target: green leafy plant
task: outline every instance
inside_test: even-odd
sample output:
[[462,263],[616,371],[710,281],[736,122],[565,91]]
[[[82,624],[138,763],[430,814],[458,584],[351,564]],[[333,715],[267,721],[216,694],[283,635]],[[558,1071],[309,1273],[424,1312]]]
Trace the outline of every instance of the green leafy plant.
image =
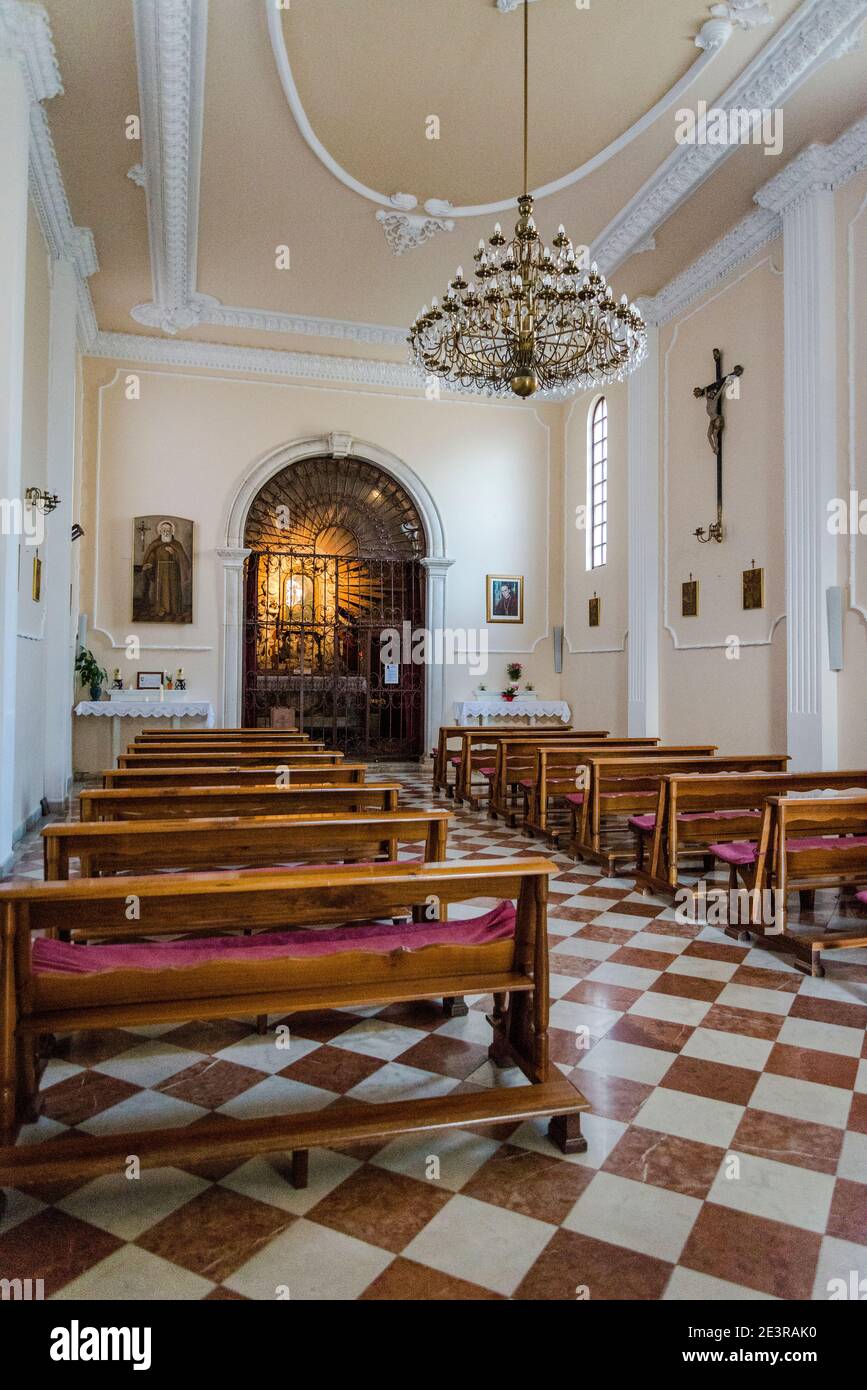
[[514,685],[508,685],[501,693],[501,697],[506,701],[512,702],[518,693],[518,687]]
[[84,686],[89,686],[92,698],[96,699],[101,691],[102,685],[107,678],[107,671],[100,667],[92,652],[85,648],[80,648],[75,660],[75,669],[79,676],[80,683]]
[[523,668],[521,663],[517,662],[512,662],[507,664],[506,669],[510,682],[517,682],[521,676]]

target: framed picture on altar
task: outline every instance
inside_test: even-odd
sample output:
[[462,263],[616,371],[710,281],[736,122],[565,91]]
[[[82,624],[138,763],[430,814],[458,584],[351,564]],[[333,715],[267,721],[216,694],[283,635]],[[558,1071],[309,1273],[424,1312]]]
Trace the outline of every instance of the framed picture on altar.
[[524,577],[515,575],[490,575],[486,575],[486,619],[488,623],[524,623]]
[[141,671],[137,673],[136,682],[136,689],[141,690],[161,690],[163,681],[163,671]]

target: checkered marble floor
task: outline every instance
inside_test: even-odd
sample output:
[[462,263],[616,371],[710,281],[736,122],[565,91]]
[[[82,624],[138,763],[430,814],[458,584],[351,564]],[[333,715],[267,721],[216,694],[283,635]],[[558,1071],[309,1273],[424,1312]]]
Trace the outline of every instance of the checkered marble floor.
[[[589,1152],[565,1158],[546,1141],[542,1123],[482,1127],[311,1154],[309,1188],[295,1192],[281,1160],[265,1159],[165,1169],[13,1194],[0,1228],[0,1277],[44,1278],[47,1296],[59,1299],[575,1299],[826,1299],[830,1279],[867,1278],[867,952],[832,956],[824,979],[808,979],[783,955],[731,941],[715,928],[678,923],[665,900],[639,896],[629,878],[607,878],[557,853],[550,909],[552,1058],[592,1103],[583,1121]],[[496,1072],[488,1061],[485,1001],[473,1000],[468,1017],[447,1020],[432,1003],[270,1019],[270,1036],[259,1037],[250,1018],[79,1034],[62,1044],[43,1076],[44,1114],[22,1137],[58,1143],[72,1130],[95,1134],[254,1116],[333,1105],[520,1083],[517,1071]],[[450,837],[449,858],[493,859],[540,852],[518,832],[459,808]],[[399,771],[407,804],[430,805],[430,777],[417,769]],[[38,833],[21,844],[17,873],[40,875]],[[839,912],[835,895],[822,895],[816,912],[824,921]]]

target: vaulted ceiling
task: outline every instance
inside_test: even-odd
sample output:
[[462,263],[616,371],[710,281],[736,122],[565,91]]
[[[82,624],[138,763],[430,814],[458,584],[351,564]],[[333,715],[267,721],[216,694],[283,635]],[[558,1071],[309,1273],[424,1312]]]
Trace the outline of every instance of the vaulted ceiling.
[[[110,333],[403,361],[405,326],[500,220],[507,228],[521,177],[521,5],[517,0],[164,0],[46,0],[64,91],[43,103],[75,226],[92,230],[100,269],[88,279],[99,329]],[[533,0],[530,10],[530,183],[535,190],[558,180],[566,185],[539,200],[536,219],[549,240],[562,220],[576,242],[590,244],[618,291],[652,296],[755,209],[754,192],[811,141],[832,142],[867,111],[867,53],[858,40],[867,0],[740,0],[710,6],[696,0]],[[677,111],[699,104],[767,106],[783,112],[782,149],[773,155],[757,144],[702,148],[677,143]],[[127,139],[129,116],[140,116],[142,140]],[[466,209],[495,204],[481,216]]]

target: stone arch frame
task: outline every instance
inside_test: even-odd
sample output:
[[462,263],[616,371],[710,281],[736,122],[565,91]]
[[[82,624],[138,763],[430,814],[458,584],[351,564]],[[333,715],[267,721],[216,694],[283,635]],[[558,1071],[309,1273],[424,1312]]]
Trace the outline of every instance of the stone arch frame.
[[[252,502],[272,476],[302,459],[330,454],[338,458],[355,458],[375,464],[393,477],[412,498],[425,532],[425,554],[420,562],[426,571],[425,625],[430,633],[446,627],[446,581],[449,567],[455,562],[447,556],[445,531],[439,510],[425,483],[402,459],[376,444],[344,434],[328,434],[283,443],[257,460],[238,486],[227,512],[225,529],[226,543],[216,550],[223,567],[221,657],[220,723],[229,727],[239,726],[242,718],[242,656],[244,613],[244,562],[251,551],[244,546],[245,525]],[[444,721],[444,666],[431,663],[425,669],[425,725],[426,749],[434,746],[439,726]]]

